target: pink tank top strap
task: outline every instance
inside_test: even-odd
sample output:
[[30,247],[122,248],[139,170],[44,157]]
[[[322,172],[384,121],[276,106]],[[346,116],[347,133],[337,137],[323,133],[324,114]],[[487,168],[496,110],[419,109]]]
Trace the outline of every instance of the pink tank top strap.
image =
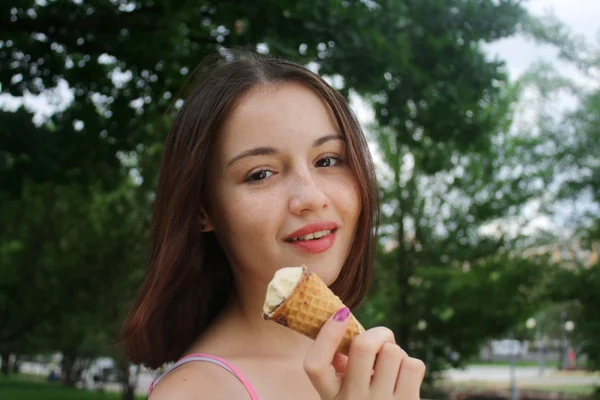
[[235,376],[242,384],[249,394],[251,400],[260,400],[258,394],[251,384],[237,367],[231,363],[219,357],[201,353],[195,353],[186,356],[180,359],[152,382],[149,389],[149,395],[156,385],[169,373],[180,366],[189,362],[195,361],[208,362],[219,365],[220,366]]

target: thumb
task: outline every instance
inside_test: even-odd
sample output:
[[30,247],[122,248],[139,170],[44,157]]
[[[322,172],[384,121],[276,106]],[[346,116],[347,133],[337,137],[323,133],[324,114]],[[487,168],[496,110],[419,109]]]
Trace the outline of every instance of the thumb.
[[311,381],[313,385],[323,399],[332,399],[339,393],[341,386],[341,379],[336,373],[336,368],[333,366],[337,348],[341,341],[345,333],[347,327],[350,314],[349,308],[345,307],[336,312],[322,327],[307,354],[304,363],[304,369]]

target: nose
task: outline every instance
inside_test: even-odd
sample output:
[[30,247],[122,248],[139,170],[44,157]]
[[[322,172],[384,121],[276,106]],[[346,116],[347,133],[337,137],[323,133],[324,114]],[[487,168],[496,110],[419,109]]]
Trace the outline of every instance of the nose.
[[310,171],[304,171],[304,172],[296,174],[295,179],[291,180],[289,207],[291,212],[295,214],[301,214],[309,211],[313,211],[328,207],[329,200],[322,187],[323,183],[321,183],[312,175]]

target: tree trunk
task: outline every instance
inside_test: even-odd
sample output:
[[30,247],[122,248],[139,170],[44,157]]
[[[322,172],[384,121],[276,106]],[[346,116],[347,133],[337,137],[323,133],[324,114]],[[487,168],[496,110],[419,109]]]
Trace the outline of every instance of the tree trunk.
[[410,289],[409,280],[410,275],[408,257],[406,246],[405,218],[406,210],[406,202],[401,192],[406,189],[402,187],[400,179],[402,171],[402,144],[398,134],[396,139],[397,163],[394,167],[394,181],[398,206],[397,214],[398,218],[397,223],[398,228],[397,235],[398,244],[397,255],[398,264],[397,283],[399,289],[397,307],[398,305],[398,313],[400,317],[399,326],[396,327],[395,333],[397,344],[404,349],[408,349],[410,330],[409,322],[406,317],[409,315],[408,304],[409,293]]
[[92,360],[90,359],[85,359],[79,358],[81,359],[78,359],[73,368],[73,372],[74,378],[76,382],[82,379],[83,372],[91,366]]
[[9,363],[10,353],[3,353],[5,352],[1,353],[2,367],[2,373],[4,376],[8,376],[10,372],[10,367]]
[[139,367],[137,371],[133,376],[130,372],[130,365],[132,364],[126,361],[123,361],[120,363],[124,378],[122,384],[123,387],[122,390],[123,395],[122,400],[135,400],[135,390],[137,386],[137,382],[139,374]]
[[16,356],[11,369],[12,369],[12,373],[17,374],[21,373],[20,372],[21,361],[20,360],[18,355]]
[[63,351],[63,357],[61,367],[61,380],[64,386],[71,387],[75,387],[75,380],[73,374],[73,369],[75,362],[76,356],[74,352],[68,351]]
[[399,269],[398,274],[397,281],[399,289],[398,298],[398,310],[401,317],[401,323],[397,330],[396,339],[398,345],[404,349],[408,349],[408,345],[410,340],[410,328],[408,319],[406,317],[409,315],[408,302],[410,287],[409,282],[410,272],[410,268],[405,240],[404,212],[401,212],[398,233],[400,240],[398,251],[398,265]]

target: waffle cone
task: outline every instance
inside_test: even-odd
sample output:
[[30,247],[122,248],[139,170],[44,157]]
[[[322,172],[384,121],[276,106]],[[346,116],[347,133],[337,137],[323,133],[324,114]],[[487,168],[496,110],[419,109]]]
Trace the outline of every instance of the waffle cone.
[[[322,327],[328,319],[340,309],[344,307],[343,303],[327,286],[319,277],[304,266],[302,277],[292,293],[274,310],[269,314],[263,314],[264,319],[273,321],[289,328],[314,340]],[[365,330],[355,317],[350,313],[348,327],[337,351],[348,356],[349,347],[353,338]]]

